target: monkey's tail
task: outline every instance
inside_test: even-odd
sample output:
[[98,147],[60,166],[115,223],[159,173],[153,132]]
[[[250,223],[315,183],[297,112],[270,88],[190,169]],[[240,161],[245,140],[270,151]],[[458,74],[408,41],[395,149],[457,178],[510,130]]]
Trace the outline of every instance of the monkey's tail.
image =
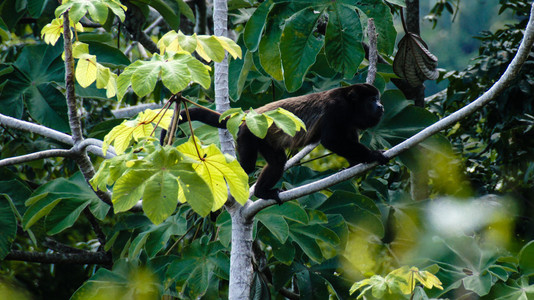
[[[188,110],[191,121],[199,121],[210,126],[218,128],[226,129],[227,119],[221,120],[219,123],[219,119],[221,114],[214,111],[208,110],[198,107],[190,108]],[[182,110],[180,113],[180,117],[179,124],[185,123],[188,120],[186,111]]]

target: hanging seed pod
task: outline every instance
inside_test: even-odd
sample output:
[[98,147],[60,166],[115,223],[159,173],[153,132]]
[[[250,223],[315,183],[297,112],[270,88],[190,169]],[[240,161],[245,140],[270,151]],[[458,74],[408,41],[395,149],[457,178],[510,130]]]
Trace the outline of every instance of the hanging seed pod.
[[406,33],[404,37],[399,42],[398,47],[398,51],[394,59],[393,66],[393,71],[400,77],[406,79],[411,86],[415,87],[421,85],[426,80],[434,80],[438,78],[439,74],[436,68],[438,60],[436,56],[431,53],[428,49],[428,47],[421,37],[415,34],[408,32],[404,22],[404,19],[401,12],[401,16],[403,20],[403,26]]

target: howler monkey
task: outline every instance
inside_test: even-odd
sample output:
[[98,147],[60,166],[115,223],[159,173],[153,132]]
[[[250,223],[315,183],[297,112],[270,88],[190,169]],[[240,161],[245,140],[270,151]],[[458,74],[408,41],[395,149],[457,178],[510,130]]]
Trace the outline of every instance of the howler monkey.
[[[326,91],[280,100],[255,109],[256,113],[262,113],[279,108],[285,109],[296,115],[305,123],[307,131],[302,130],[296,133],[294,137],[288,135],[274,125],[269,128],[266,138],[262,139],[252,134],[245,124],[241,125],[237,138],[237,150],[242,168],[249,174],[254,170],[258,152],[263,156],[267,163],[260,174],[256,184],[254,195],[260,198],[277,200],[280,204],[279,190],[273,188],[282,175],[287,158],[285,148],[293,150],[315,142],[320,142],[326,148],[347,159],[351,166],[361,162],[377,162],[381,164],[387,163],[388,159],[379,151],[374,151],[359,143],[358,131],[372,127],[378,124],[384,112],[380,99],[379,91],[373,86],[368,84],[356,84],[350,86],[337,88]],[[189,114],[192,121],[199,121],[218,128],[226,128],[226,120],[219,121],[219,113],[200,108],[190,108]],[[187,121],[185,111],[181,111],[180,124]]]

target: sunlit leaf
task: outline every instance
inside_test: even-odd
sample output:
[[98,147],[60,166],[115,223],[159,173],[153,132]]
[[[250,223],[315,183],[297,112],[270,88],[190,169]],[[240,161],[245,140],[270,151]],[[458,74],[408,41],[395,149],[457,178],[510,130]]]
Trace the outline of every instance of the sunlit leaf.
[[119,1],[113,0],[94,0],[90,1],[80,0],[71,0],[59,6],[55,11],[56,17],[60,17],[65,11],[69,11],[69,16],[72,21],[76,23],[87,14],[96,22],[103,24],[106,22],[108,14],[108,9],[120,18],[121,21],[124,21],[125,17],[124,11],[126,10],[126,6],[122,5]]
[[[239,203],[244,204],[248,199],[248,176],[243,170],[235,158],[228,158],[213,144],[207,147],[201,147],[198,143],[196,148],[192,140],[177,147],[177,149],[185,155],[199,161],[201,163],[192,165],[195,171],[209,186],[213,194],[214,200],[212,210],[217,210],[227,201],[227,184],[232,195]],[[197,148],[199,152],[201,160],[197,153]]]
[[93,83],[96,79],[97,75],[97,71],[96,56],[92,55],[84,55],[84,57],[79,59],[76,67],[75,74],[77,82],[83,87],[87,87]]
[[165,114],[161,115],[159,110],[149,110],[139,113],[136,119],[131,121],[125,120],[119,125],[115,127],[104,137],[103,152],[106,153],[110,144],[113,144],[116,154],[122,154],[133,141],[136,141],[149,136],[153,133],[154,128],[152,124],[158,124],[159,127],[167,129],[172,118],[173,110],[167,110]]

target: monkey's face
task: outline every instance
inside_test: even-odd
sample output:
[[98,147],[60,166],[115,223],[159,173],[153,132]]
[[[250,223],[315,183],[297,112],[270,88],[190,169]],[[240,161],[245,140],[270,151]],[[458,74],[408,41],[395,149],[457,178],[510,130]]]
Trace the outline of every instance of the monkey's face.
[[359,128],[364,129],[376,126],[378,124],[384,113],[384,106],[380,103],[380,99],[378,95],[371,96],[364,97],[364,99],[360,99],[362,103],[361,104],[361,122]]

